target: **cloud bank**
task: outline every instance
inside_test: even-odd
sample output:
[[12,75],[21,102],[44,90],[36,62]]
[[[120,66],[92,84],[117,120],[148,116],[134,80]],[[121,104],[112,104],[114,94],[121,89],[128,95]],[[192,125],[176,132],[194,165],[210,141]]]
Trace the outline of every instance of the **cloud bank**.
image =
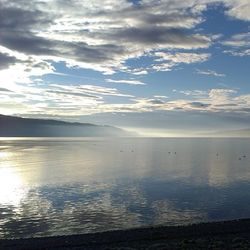
[[[99,0],[90,2],[78,0],[15,0],[11,1],[0,0],[0,97],[1,113],[34,116],[40,115],[66,117],[76,117],[104,113],[136,113],[166,111],[191,111],[203,113],[226,113],[249,114],[250,95],[231,88],[220,88],[209,85],[206,89],[202,88],[203,81],[200,88],[191,89],[188,85],[184,88],[175,92],[176,96],[172,97],[170,92],[152,91],[154,86],[159,86],[155,74],[168,73],[186,66],[193,66],[197,68],[195,77],[226,78],[227,74],[211,67],[199,67],[203,63],[211,62],[216,56],[213,49],[217,46],[223,49],[226,54],[244,58],[250,55],[250,31],[240,32],[225,37],[221,34],[208,32],[201,27],[207,17],[203,14],[213,6],[223,6],[223,15],[232,20],[249,21],[250,4],[249,0],[191,0],[181,1],[163,0],[155,1],[143,0],[136,2],[121,0]],[[58,70],[62,63],[67,71],[82,69],[90,70],[100,74],[104,78],[95,82],[66,80],[51,82],[45,78],[50,74],[61,76],[65,74]],[[171,77],[165,74],[166,84],[170,82]]]

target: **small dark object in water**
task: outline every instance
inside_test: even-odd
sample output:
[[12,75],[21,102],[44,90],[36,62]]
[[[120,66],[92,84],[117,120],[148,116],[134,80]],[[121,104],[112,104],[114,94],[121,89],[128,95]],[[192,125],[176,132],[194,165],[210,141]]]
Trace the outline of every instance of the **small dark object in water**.
[[246,158],[246,155],[241,156],[244,158]]
[[239,157],[238,160],[241,160],[241,157]]
[[176,151],[175,154],[177,154]]
[[169,155],[171,152],[168,152]]

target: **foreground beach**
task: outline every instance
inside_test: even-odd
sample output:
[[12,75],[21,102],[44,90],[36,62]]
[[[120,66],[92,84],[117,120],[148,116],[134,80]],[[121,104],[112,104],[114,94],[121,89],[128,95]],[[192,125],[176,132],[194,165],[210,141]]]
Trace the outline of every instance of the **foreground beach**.
[[206,223],[185,226],[169,227],[162,227],[146,228],[127,230],[113,231],[100,233],[76,235],[39,238],[6,240],[0,240],[0,249],[16,250],[43,249],[121,249],[174,249],[250,249],[250,219],[242,219],[238,220]]

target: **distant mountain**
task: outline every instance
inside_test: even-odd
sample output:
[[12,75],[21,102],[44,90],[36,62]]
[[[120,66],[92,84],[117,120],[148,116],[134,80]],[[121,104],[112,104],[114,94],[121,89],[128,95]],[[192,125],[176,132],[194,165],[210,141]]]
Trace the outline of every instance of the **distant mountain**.
[[68,122],[56,120],[38,119],[23,118],[19,117],[0,115],[0,137],[104,137],[128,136],[132,135],[128,132],[116,127],[96,125],[88,123]]

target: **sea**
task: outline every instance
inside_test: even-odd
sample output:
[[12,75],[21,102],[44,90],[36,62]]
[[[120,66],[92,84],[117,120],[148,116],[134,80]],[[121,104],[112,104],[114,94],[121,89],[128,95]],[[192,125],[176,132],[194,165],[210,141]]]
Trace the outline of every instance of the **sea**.
[[99,232],[124,229],[157,226],[184,225],[202,222],[237,219],[250,217],[250,139],[236,138],[64,138],[1,138],[0,143],[0,238],[24,238]]

